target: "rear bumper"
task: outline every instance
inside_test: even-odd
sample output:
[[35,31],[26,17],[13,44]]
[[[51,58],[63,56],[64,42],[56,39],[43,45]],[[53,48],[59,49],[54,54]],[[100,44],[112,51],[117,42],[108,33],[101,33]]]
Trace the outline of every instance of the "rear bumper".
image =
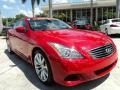
[[62,85],[67,86],[73,86],[87,81],[96,79],[104,76],[110,72],[115,66],[117,62],[117,55],[116,51],[113,55],[105,58],[95,60],[91,59],[91,60],[86,59],[82,60],[77,60],[63,59],[59,59],[58,61],[58,59],[54,57],[50,57],[50,59],[53,61],[51,62],[52,66],[53,75],[55,82],[56,82]]
[[108,34],[120,34],[120,28],[118,27],[115,27],[111,28],[108,32]]

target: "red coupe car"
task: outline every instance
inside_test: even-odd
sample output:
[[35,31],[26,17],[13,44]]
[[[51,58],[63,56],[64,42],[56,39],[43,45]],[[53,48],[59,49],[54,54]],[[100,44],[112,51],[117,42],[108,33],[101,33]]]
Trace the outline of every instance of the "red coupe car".
[[51,18],[25,18],[20,20],[15,23],[13,29],[9,29],[7,33],[7,40],[8,52],[13,52],[15,53],[34,66],[36,73],[38,76],[41,82],[45,84],[49,84],[53,81],[65,86],[73,86],[84,82],[102,77],[109,73],[113,69],[116,64],[118,58],[117,55],[116,47],[111,39],[107,36],[102,33],[91,31],[84,30],[84,31],[80,30],[76,30],[72,28],[72,27],[60,20]]

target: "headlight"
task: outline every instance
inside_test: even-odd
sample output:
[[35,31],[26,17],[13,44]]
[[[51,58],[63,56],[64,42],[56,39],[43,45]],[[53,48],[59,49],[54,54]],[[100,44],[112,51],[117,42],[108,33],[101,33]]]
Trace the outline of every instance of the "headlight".
[[68,58],[73,58],[71,59],[76,58],[83,58],[83,56],[77,51],[73,48],[69,48],[64,46],[65,45],[61,45],[56,43],[48,43],[54,48],[55,48],[60,55],[61,57]]

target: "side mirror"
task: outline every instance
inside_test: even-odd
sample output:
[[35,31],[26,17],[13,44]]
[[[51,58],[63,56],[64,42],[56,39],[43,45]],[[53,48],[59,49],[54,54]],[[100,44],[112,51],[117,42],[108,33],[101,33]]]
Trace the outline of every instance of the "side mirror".
[[16,31],[20,33],[25,33],[26,31],[25,27],[18,27],[17,26]]

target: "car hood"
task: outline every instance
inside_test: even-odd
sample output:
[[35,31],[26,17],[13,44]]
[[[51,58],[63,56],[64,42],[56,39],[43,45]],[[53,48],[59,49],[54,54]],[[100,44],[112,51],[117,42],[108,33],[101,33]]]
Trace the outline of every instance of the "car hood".
[[[103,34],[98,32],[92,31],[82,30],[84,31],[80,30],[49,30],[47,31],[43,31],[42,36],[43,38],[49,42],[53,42],[67,45],[68,46],[74,45],[76,48],[80,48],[89,49],[104,45],[110,43],[112,43],[111,39],[107,36]],[[39,36],[41,36],[40,33]]]

